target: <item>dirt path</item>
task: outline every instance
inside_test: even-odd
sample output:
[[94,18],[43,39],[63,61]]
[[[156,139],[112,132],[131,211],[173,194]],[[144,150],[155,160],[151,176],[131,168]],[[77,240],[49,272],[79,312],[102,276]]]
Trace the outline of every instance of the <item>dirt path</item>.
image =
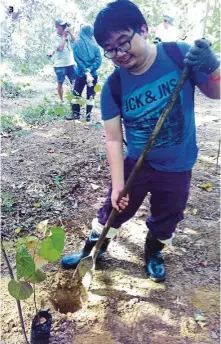
[[[143,249],[146,233],[145,218],[148,213],[148,198],[134,218],[126,224],[120,236],[112,242],[107,253],[99,265],[89,293],[81,300],[78,295],[72,293],[71,272],[59,272],[59,265],[48,266],[49,276],[47,281],[38,293],[38,303],[41,308],[50,307],[53,314],[53,328],[50,343],[70,344],[210,344],[219,342],[219,198],[220,191],[219,176],[215,171],[219,136],[219,108],[217,102],[208,100],[201,95],[196,96],[196,118],[198,142],[200,150],[199,158],[193,172],[192,186],[184,221],[178,227],[172,248],[167,248],[164,253],[168,276],[165,283],[155,284],[146,277],[143,264]],[[82,247],[85,236],[89,233],[91,220],[102,203],[110,178],[106,160],[103,130],[96,125],[88,126],[64,121],[43,126],[31,131],[29,135],[17,137],[7,137],[2,139],[2,196],[3,200],[2,231],[6,236],[6,247],[13,266],[13,244],[17,237],[14,230],[20,226],[22,235],[33,231],[37,223],[48,218],[51,224],[63,224],[66,232],[66,243],[64,253]],[[2,260],[2,341],[6,344],[22,344],[23,340],[18,324],[18,318],[15,312],[15,301],[7,293],[8,273],[5,265]],[[22,302],[26,325],[28,329],[34,313],[32,301]],[[204,314],[206,321],[196,321],[193,316],[198,310]],[[206,183],[211,183],[211,191],[206,191],[201,186]],[[35,203],[41,205],[36,208]]]

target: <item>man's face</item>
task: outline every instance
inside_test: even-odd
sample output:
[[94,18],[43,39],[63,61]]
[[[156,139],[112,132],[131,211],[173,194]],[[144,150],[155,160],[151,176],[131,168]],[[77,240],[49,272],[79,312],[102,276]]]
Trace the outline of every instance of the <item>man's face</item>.
[[145,41],[147,37],[147,33],[145,24],[141,28],[141,33],[135,32],[131,29],[127,31],[115,32],[111,33],[110,38],[105,42],[104,47],[105,52],[112,52],[114,48],[120,47],[118,48],[124,47],[126,41],[130,41],[130,46],[129,50],[125,52],[121,51],[117,51],[116,56],[112,58],[113,63],[118,66],[126,68],[132,70],[138,66],[143,60],[147,54],[147,46]]
[[164,20],[164,28],[167,29],[168,29],[169,25],[169,22],[166,20]]
[[56,26],[57,33],[60,35],[62,35],[64,31],[64,27],[60,25]]

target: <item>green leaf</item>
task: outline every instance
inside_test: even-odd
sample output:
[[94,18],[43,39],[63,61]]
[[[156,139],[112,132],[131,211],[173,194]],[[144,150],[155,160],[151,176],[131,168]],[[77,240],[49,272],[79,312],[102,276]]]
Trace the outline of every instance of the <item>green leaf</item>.
[[41,270],[36,270],[33,275],[33,276],[30,277],[28,281],[32,283],[39,283],[45,280],[46,278],[47,277],[45,272]]
[[12,280],[11,280],[8,285],[8,290],[11,296],[18,300],[24,300],[28,298],[32,295],[33,291],[33,289],[31,285],[29,283],[22,281],[16,282],[18,281]]
[[31,256],[24,246],[21,246],[17,248],[16,257],[17,278],[19,279],[23,276],[25,280],[28,280],[30,276],[32,276],[35,270],[35,265],[33,260]]
[[101,87],[98,83],[94,88],[94,92],[97,93],[101,91]]
[[61,108],[57,108],[55,111],[56,114],[59,115],[63,115],[64,114],[64,110]]
[[69,93],[65,96],[66,99],[70,101],[71,100],[75,98],[75,96],[73,94]]
[[38,253],[50,262],[54,262],[58,260],[59,259],[64,247],[64,242],[65,234],[63,230],[59,227],[52,227],[51,230],[52,235],[44,240],[40,248]]

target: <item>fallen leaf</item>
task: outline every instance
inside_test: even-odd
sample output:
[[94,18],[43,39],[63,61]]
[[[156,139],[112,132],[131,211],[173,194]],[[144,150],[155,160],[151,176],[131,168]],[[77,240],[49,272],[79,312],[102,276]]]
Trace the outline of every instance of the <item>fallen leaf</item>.
[[47,231],[48,223],[48,219],[47,219],[43,221],[42,221],[36,225],[36,229],[38,233],[41,233],[45,235],[46,231]]
[[12,150],[11,153],[12,154],[13,154],[19,151],[19,149],[14,149],[16,150]]
[[75,209],[78,207],[78,203],[76,199],[73,206],[74,210]]
[[212,339],[218,339],[219,338],[216,331],[211,331],[210,334]]
[[205,183],[200,185],[201,188],[209,192],[212,190],[212,183],[208,182],[210,183]]
[[204,314],[200,312],[202,311],[197,311],[194,313],[194,317],[195,321],[205,321],[206,319],[207,318],[203,315]]
[[9,155],[9,153],[8,152],[4,152],[0,154],[1,157],[8,157]]
[[18,234],[21,232],[21,229],[22,228],[18,227],[15,229],[15,233]]
[[39,203],[34,203],[34,207],[41,207],[41,204]]
[[208,264],[207,260],[203,260],[199,262],[199,265],[205,268],[209,265]]
[[191,213],[192,215],[196,215],[198,212],[199,211],[195,208],[193,209],[192,209]]
[[93,190],[96,190],[101,187],[95,184],[91,183],[91,186]]
[[48,147],[47,152],[52,153],[56,152],[55,151],[55,149],[53,148],[49,148]]

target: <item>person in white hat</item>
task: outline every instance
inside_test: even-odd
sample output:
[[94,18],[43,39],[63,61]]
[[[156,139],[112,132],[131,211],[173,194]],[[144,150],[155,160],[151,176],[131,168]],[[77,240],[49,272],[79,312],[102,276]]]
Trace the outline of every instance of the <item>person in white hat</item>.
[[156,37],[160,39],[160,41],[164,42],[177,41],[179,37],[179,33],[178,30],[174,24],[174,18],[167,15],[163,15],[163,23],[160,24],[157,28],[155,34]]
[[58,89],[58,94],[62,103],[63,101],[63,83],[67,75],[71,85],[75,79],[75,64],[72,46],[72,44],[75,40],[74,36],[71,32],[69,28],[69,24],[65,21],[59,19],[55,21],[56,32],[57,31],[52,43],[53,49],[53,53],[49,56],[53,56],[54,69],[57,77]]

